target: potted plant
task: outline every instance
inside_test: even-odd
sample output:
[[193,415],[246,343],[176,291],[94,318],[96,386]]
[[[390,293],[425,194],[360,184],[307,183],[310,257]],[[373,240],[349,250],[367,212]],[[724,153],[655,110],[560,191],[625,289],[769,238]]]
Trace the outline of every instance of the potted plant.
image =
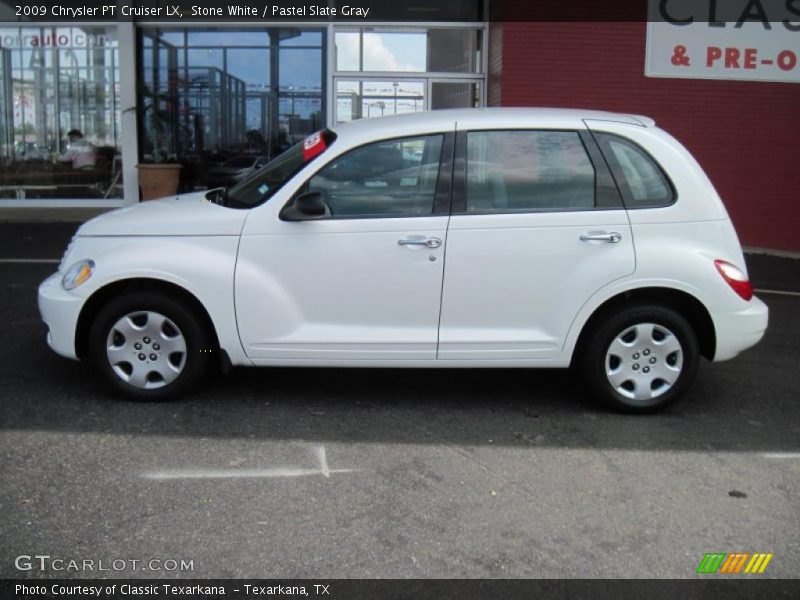
[[149,200],[166,196],[174,195],[177,191],[179,184],[182,165],[174,161],[174,157],[170,157],[168,150],[169,146],[167,138],[171,131],[172,115],[170,111],[161,106],[162,100],[170,101],[168,97],[153,92],[146,86],[141,86],[140,95],[144,102],[139,108],[139,114],[149,139],[152,144],[152,152],[149,161],[144,161],[137,165],[142,200]]

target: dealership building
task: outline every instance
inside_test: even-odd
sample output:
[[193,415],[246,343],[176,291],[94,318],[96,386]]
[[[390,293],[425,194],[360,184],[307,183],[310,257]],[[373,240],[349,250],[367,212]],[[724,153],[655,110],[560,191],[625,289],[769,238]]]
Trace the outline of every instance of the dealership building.
[[[168,158],[182,164],[180,191],[205,189],[209,171],[223,163],[248,165],[248,159],[269,159],[316,130],[352,120],[456,107],[533,106],[589,108],[647,115],[685,144],[703,166],[725,202],[745,245],[800,252],[800,137],[800,2],[777,0],[730,0],[723,16],[715,0],[655,0],[626,3],[640,7],[612,21],[599,12],[595,19],[533,14],[524,0],[423,0],[399,3],[320,1],[311,5],[330,9],[269,18],[189,16],[191,3],[179,2],[187,16],[129,17],[95,15],[85,20],[16,15],[14,5],[0,4],[0,220],[4,210],[123,206],[140,201],[137,164]],[[79,130],[93,152],[92,163],[77,169],[67,161],[72,130]],[[352,12],[355,5],[370,9],[367,15]],[[136,5],[164,7],[168,4],[150,1]]]

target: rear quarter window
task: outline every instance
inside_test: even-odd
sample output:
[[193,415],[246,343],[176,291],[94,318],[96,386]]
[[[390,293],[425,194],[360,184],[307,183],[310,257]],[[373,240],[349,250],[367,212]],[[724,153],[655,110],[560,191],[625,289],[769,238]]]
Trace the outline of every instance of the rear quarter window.
[[630,140],[613,134],[603,133],[596,134],[596,138],[618,185],[626,208],[631,209],[665,207],[675,202],[676,196],[673,185],[658,163],[642,148]]

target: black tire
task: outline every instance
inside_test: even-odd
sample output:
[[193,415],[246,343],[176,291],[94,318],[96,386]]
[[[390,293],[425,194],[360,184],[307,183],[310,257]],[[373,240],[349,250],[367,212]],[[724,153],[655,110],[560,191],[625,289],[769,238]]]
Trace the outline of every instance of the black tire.
[[[595,398],[614,410],[629,413],[650,413],[661,409],[678,399],[687,391],[696,376],[699,359],[699,346],[696,333],[686,319],[672,309],[658,305],[636,305],[623,308],[602,318],[588,334],[581,352],[579,365],[582,377],[590,392]],[[676,338],[680,349],[669,352],[675,345]]]
[[[100,310],[93,322],[89,335],[89,347],[91,359],[97,367],[104,381],[114,394],[136,401],[167,401],[178,397],[193,389],[207,372],[212,354],[211,339],[203,320],[192,307],[177,298],[155,291],[132,292],[115,298]],[[166,318],[160,330],[165,333],[161,345],[156,338],[140,337],[139,333],[129,333],[130,340],[117,330],[112,341],[120,346],[117,351],[125,354],[122,361],[113,366],[108,352],[112,331],[121,320],[132,314],[137,316],[132,320],[140,326],[143,322],[148,329],[156,326],[162,316]],[[153,371],[148,372],[145,384],[149,388],[139,387],[124,380],[122,374],[136,367],[138,375],[152,367]],[[186,352],[169,352],[168,346],[175,351],[171,344],[182,345]],[[167,382],[160,374],[159,370],[175,378]],[[141,346],[140,351],[134,348],[135,343]],[[130,359],[126,358],[130,349]],[[146,358],[140,360],[143,353]],[[154,356],[152,364],[149,359]],[[120,337],[124,342],[117,341]],[[175,341],[182,340],[182,344]]]

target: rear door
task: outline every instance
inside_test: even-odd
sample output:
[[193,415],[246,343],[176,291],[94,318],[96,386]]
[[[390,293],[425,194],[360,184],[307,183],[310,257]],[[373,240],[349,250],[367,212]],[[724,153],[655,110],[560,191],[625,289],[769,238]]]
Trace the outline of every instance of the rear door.
[[517,129],[458,131],[453,192],[453,210],[448,231],[438,355],[438,359],[521,360],[551,359],[560,353],[572,321],[584,303],[603,286],[634,272],[635,262],[630,225],[615,184],[594,140],[586,130],[551,130]]

